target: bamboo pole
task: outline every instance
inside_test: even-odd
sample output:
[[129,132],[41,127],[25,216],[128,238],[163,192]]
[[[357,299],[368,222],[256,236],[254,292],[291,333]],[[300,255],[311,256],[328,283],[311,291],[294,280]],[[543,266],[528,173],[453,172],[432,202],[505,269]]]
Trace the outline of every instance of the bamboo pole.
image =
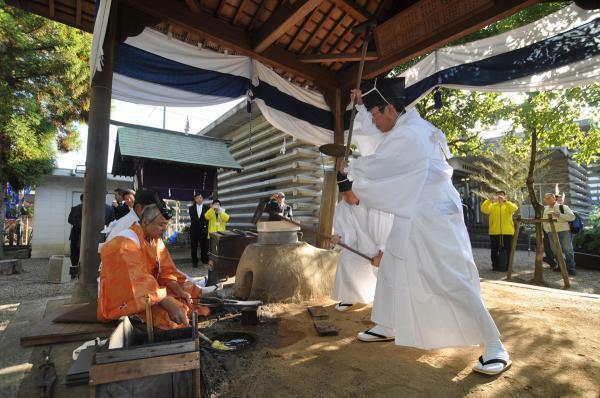
[[509,260],[507,274],[507,279],[509,282],[512,278],[512,273],[514,261],[514,256],[516,249],[519,232],[521,223],[521,221],[520,217],[516,219],[515,230],[509,256]]
[[549,223],[551,228],[551,235],[556,251],[555,255],[557,258],[563,279],[564,284],[564,288],[567,289],[570,287],[570,282],[567,273],[566,267],[565,260],[556,229],[554,223],[556,221],[551,218]]

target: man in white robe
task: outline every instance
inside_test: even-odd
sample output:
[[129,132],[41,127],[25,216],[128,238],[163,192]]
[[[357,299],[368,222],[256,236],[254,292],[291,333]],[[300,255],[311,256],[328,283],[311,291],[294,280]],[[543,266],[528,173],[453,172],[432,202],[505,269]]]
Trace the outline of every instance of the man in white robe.
[[[338,172],[338,186],[343,199],[337,204],[333,223],[335,235],[332,240],[334,244],[341,242],[371,257],[375,257],[385,250],[385,245],[393,220],[393,216],[374,209],[369,209],[361,203],[352,191],[352,183],[343,175]],[[377,268],[368,260],[342,247],[338,262],[332,297],[338,303],[335,308],[340,311],[346,311],[353,305],[357,303],[367,304],[372,302],[374,297],[377,278]]]
[[353,160],[349,165],[342,164],[353,183],[353,190],[364,205],[394,214],[394,222],[386,245],[387,249],[381,260],[372,314],[375,327],[357,335],[361,341],[383,341],[394,338],[397,345],[428,349],[485,344],[485,351],[473,370],[487,374],[499,374],[510,366],[509,356],[499,338],[499,331],[481,299],[478,272],[474,262],[468,234],[464,223],[460,198],[451,181],[452,169],[446,160],[449,155],[446,139],[441,131],[420,117],[415,108],[403,113],[403,82],[398,79],[381,79],[362,87],[365,95],[354,89],[352,95],[356,100],[358,113],[357,118],[365,134],[385,134],[374,154]]

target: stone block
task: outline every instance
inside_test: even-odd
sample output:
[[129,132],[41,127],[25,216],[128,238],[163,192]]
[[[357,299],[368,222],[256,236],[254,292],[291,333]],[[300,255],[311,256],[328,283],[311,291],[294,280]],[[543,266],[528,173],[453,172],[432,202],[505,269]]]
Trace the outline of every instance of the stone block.
[[66,283],[71,280],[70,275],[71,262],[69,256],[59,255],[54,255],[49,258],[48,275],[47,280],[51,283]]
[[5,275],[18,274],[23,272],[22,264],[20,259],[10,259],[8,260],[0,260],[0,273],[1,275]]

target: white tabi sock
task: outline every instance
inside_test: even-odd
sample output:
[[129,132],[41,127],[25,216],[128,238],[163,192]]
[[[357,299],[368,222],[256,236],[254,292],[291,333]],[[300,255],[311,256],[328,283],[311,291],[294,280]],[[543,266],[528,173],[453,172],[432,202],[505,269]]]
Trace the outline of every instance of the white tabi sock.
[[499,338],[494,340],[490,341],[485,344],[485,351],[483,355],[484,362],[493,359],[502,359],[506,361],[509,359],[509,355]]
[[394,330],[390,328],[381,325],[377,325],[372,328],[368,330],[372,332],[381,335],[388,337],[394,337],[395,335]]
[[[501,359],[508,362],[509,360],[509,355],[499,338],[490,341],[485,344],[485,351],[483,355],[483,362],[485,362],[494,359]],[[484,370],[488,372],[498,373],[502,372],[505,366],[500,363],[494,363],[483,366],[480,362],[477,362],[476,367],[480,369]]]

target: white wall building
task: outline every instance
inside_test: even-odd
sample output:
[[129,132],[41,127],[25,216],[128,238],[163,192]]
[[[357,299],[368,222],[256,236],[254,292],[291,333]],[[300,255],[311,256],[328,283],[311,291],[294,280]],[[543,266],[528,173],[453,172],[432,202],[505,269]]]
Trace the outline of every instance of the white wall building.
[[[33,220],[32,257],[37,258],[44,258],[53,255],[68,255],[70,243],[68,239],[71,227],[67,220],[71,207],[80,203],[80,196],[83,192],[84,183],[83,174],[71,169],[64,169],[58,168],[53,170],[52,174],[45,176],[42,182],[35,187],[35,207]],[[106,203],[110,205],[114,198],[113,193],[116,188],[132,188],[133,184],[132,178],[122,177],[113,177],[110,173],[107,177],[107,184]]]

